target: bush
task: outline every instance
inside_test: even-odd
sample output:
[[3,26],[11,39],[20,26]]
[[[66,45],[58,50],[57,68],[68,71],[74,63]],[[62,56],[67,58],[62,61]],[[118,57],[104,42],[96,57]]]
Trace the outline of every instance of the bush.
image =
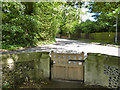
[[18,16],[18,17],[11,20],[10,23],[12,24],[8,24],[2,25],[2,35],[3,33],[2,38],[2,42],[3,44],[14,45],[23,44],[27,46],[34,45],[36,45],[37,42],[39,37],[38,32],[39,32],[38,29],[40,26],[40,24],[35,17],[27,15],[22,15]]
[[7,44],[11,44],[10,45],[23,43],[23,40],[21,39],[24,35],[24,30],[19,26],[12,25],[10,24],[5,24],[7,25],[2,25],[2,42]]

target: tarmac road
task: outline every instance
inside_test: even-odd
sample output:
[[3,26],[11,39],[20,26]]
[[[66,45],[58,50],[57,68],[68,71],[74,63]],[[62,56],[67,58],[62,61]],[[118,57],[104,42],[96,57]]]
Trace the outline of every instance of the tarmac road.
[[57,52],[61,53],[59,52],[66,53],[79,53],[84,52],[86,56],[88,52],[89,53],[98,53],[110,55],[115,56],[119,56],[120,58],[120,48],[109,44],[110,45],[104,46],[106,45],[99,45],[99,43],[95,43],[82,41],[78,40],[72,40],[64,39],[56,38],[56,43],[47,45],[39,46],[31,48],[23,49],[16,50],[10,51],[5,51],[0,53],[1,54],[5,54],[10,53],[8,54],[15,53],[22,53],[37,52],[48,52],[52,51]]
[[90,53],[98,53],[110,55],[115,56],[119,56],[120,58],[120,54],[119,51],[120,53],[120,48],[119,48],[115,46],[109,45],[105,46],[103,45],[99,45],[99,43],[86,42],[77,40],[72,40],[64,39],[56,38],[56,41],[58,41],[54,44],[46,45],[42,47],[44,48],[48,48],[56,52],[64,52],[68,53],[66,52],[70,53],[68,52],[74,53],[78,53],[83,51],[85,54]]

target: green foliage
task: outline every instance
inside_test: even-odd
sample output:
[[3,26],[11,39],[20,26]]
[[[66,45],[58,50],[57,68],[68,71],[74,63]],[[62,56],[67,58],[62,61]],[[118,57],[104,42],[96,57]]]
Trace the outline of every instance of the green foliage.
[[25,42],[26,44],[29,43],[32,45],[32,44],[36,44],[37,40],[39,37],[38,36],[38,32],[40,31],[38,31],[41,25],[41,24],[37,19],[35,16],[25,15],[21,15],[16,18],[11,20],[11,24],[18,26],[19,26],[24,30],[24,34],[21,38],[21,40]]
[[41,27],[39,28],[40,30],[39,31],[39,35],[40,35],[42,40],[49,40],[55,38],[56,33],[57,29],[56,24],[57,26],[57,20],[56,19],[57,15],[57,11],[53,9],[55,8],[54,7],[56,3],[44,2],[45,3],[41,2],[40,3],[36,3],[34,6],[35,11],[34,9],[34,15],[37,16],[37,20],[41,23]]
[[5,43],[11,45],[16,45],[25,43],[23,44],[27,46],[32,45],[36,45],[36,43],[39,37],[37,37],[38,30],[37,30],[35,26],[40,26],[39,20],[38,22],[37,19],[32,16],[26,15],[21,15],[15,18],[10,21],[11,24],[8,24],[2,25],[2,30],[3,36],[2,34],[3,43]]
[[[116,29],[115,25],[116,27],[116,17],[118,17],[118,22],[120,22],[120,14],[117,12],[120,12],[120,2],[96,2],[92,3],[89,3],[89,9],[91,9],[91,13],[99,13],[99,15],[97,14],[98,15],[94,15],[94,16],[96,19],[99,26],[99,31],[102,32],[115,32],[115,27]],[[120,23],[118,23],[118,30],[120,33]]]
[[72,37],[72,39],[77,39],[89,42],[100,42],[98,43],[103,44],[101,43],[106,44],[104,43],[108,44],[119,44],[120,46],[120,38],[119,40],[120,36],[120,33],[118,33],[118,37],[116,38],[118,38],[118,42],[116,43],[115,41],[115,37],[114,39],[115,35],[115,32],[98,32],[96,33],[87,33],[89,34],[85,33],[80,33],[79,37]]
[[9,24],[5,24],[7,25],[2,25],[2,39],[3,43],[9,44],[12,45],[10,44],[23,43],[19,41],[22,41],[20,40],[21,38],[19,37],[22,37],[24,32],[23,28],[22,30],[20,26],[11,25]]
[[[80,14],[84,15],[85,13],[84,14],[81,10],[81,8],[84,3],[85,2],[3,2],[2,5],[2,40],[3,48],[13,48],[24,46],[32,46],[37,45],[38,42],[49,41],[54,40],[56,36],[56,34],[60,33],[63,35],[71,36],[69,35],[79,36],[81,32],[82,33],[86,33],[103,32],[115,32],[116,16],[118,16],[118,22],[120,21],[120,16],[118,13],[119,9],[120,10],[119,6],[120,6],[118,1],[118,3],[100,2],[89,3],[89,6],[88,6],[92,13],[99,13],[99,15],[94,15],[94,16],[97,21],[92,21],[88,20],[80,23],[81,19]],[[120,24],[118,23],[118,31],[120,31]],[[115,13],[112,12],[114,11]]]
[[[81,6],[81,3],[74,3],[50,2],[4,2],[3,4],[2,2],[3,9],[2,7],[3,15],[2,13],[3,19],[2,31],[3,33],[2,39],[3,48],[13,48],[20,45],[21,46],[29,46],[38,45],[36,44],[40,41],[49,40],[54,40],[58,31],[59,33],[61,29],[64,32],[61,34],[65,35],[76,32],[75,29],[77,29],[77,22],[80,20],[79,15],[80,12],[77,11],[77,8],[74,8],[74,5],[78,5]],[[58,30],[59,28],[59,32]]]
[[10,83],[6,83],[5,85],[2,85],[2,89],[7,90],[9,89],[7,88],[12,88],[12,84],[11,86]]
[[[70,35],[71,33],[74,34],[76,33],[76,30],[74,29],[77,29],[77,23],[79,26],[79,21],[81,20],[80,15],[80,14],[84,14],[79,7],[81,7],[81,3],[76,3],[72,2],[72,3],[67,2],[67,3],[62,4],[59,9],[61,11],[57,12],[60,13],[59,16],[60,17],[59,22],[59,31],[57,31],[61,33],[61,35]],[[77,8],[73,7],[76,5],[77,5]]]
[[34,6],[35,2],[22,2],[22,6],[23,4],[25,6],[24,11],[24,13],[28,15],[32,15],[34,11]]
[[[88,5],[89,9],[91,9],[91,12],[102,13],[107,13],[107,14],[111,12],[116,11],[117,14],[118,12],[118,8],[120,11],[120,2],[94,2],[92,3],[93,2],[89,3],[89,7]],[[102,8],[102,9],[101,10],[101,8]]]
[[19,2],[2,2],[2,22],[3,24],[8,23],[9,23],[9,22],[12,18],[16,18],[19,14],[20,15],[24,13],[24,10],[25,6]]
[[24,46],[32,46],[37,45],[38,41],[49,40],[53,40],[55,38],[56,34],[57,27],[56,26],[57,22],[55,22],[57,17],[56,12],[53,7],[56,5],[53,3],[42,3],[26,2],[22,3],[12,2],[5,3],[3,3],[3,7],[2,9],[3,13],[2,17],[3,16],[2,34],[2,42],[3,48],[8,48],[13,49],[17,47]]

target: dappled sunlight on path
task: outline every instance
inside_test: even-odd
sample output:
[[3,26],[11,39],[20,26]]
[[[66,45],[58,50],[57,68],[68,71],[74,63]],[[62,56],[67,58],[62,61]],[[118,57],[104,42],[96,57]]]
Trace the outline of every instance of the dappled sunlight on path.
[[3,54],[8,53],[19,53],[34,52],[48,52],[52,51],[60,53],[60,52],[65,53],[79,53],[84,52],[85,54],[86,56],[87,54],[88,53],[98,53],[110,55],[115,56],[120,56],[120,54],[118,54],[118,51],[120,51],[120,48],[116,47],[109,46],[99,45],[97,44],[99,43],[93,43],[82,41],[76,40],[72,40],[64,39],[56,38],[56,43],[47,45],[40,46],[31,48],[24,49],[11,51],[2,52]]
[[77,40],[73,40],[61,39],[58,38],[56,39],[57,43],[43,46],[44,47],[50,48],[56,52],[64,52],[68,51],[72,53],[78,53],[84,51],[82,52],[89,53],[98,53],[110,55],[117,56],[120,56],[120,55],[118,55],[118,50],[120,50],[120,48],[109,46],[99,45],[95,43],[83,42]]

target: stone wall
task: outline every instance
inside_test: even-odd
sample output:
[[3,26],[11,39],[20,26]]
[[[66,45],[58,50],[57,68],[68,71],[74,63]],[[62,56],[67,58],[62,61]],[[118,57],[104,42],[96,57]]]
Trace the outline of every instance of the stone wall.
[[49,75],[50,70],[49,61],[50,63],[49,59],[50,61],[49,53],[47,52],[37,52],[33,53],[29,53],[13,54],[5,54],[1,56],[2,58],[2,63],[1,61],[2,69],[2,86],[5,87],[13,87],[20,83],[29,81],[40,82],[40,80],[48,80],[50,75]]
[[120,57],[111,56],[100,54],[89,53],[87,59],[85,61],[85,83],[91,85],[100,85],[105,87],[114,88],[120,87],[119,82],[120,84],[120,70],[119,65],[120,61]]

